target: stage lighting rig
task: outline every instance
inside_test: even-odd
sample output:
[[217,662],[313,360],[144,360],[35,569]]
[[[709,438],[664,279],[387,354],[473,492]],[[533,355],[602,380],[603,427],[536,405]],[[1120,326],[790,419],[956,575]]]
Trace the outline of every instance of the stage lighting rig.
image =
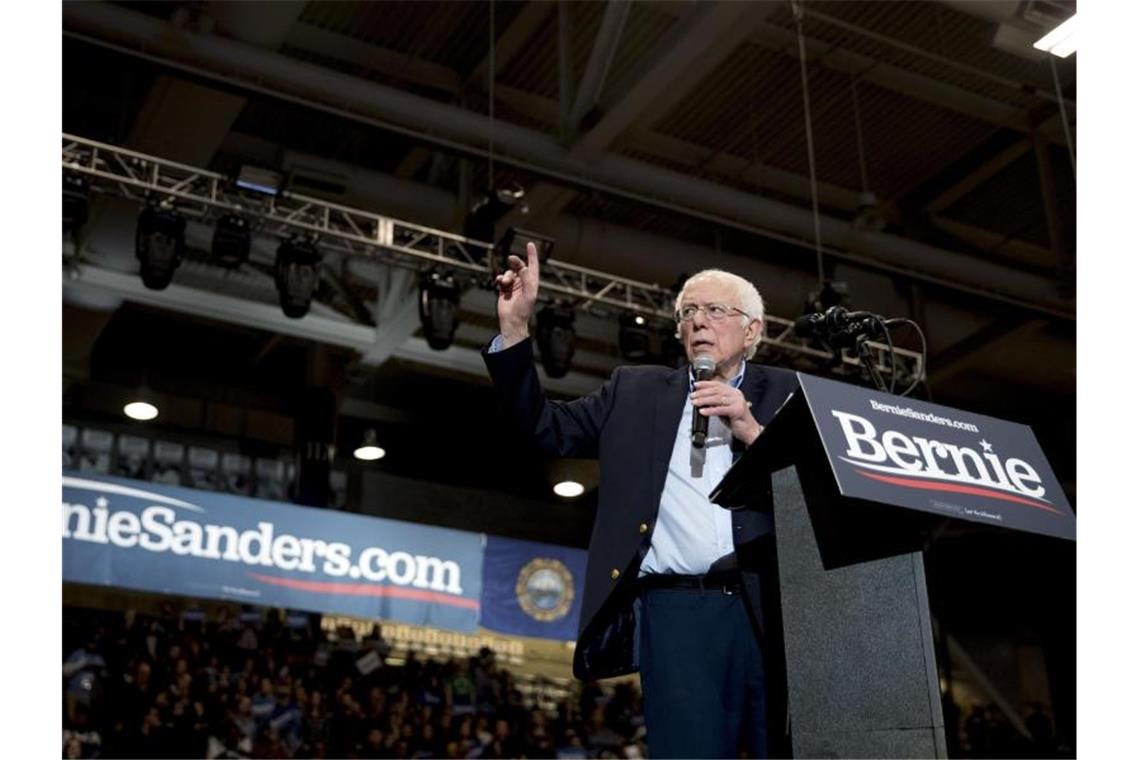
[[550,378],[562,378],[568,373],[575,349],[575,333],[574,329],[575,313],[571,308],[557,303],[543,308],[538,312],[537,319],[536,338],[543,367]]
[[304,238],[294,237],[284,241],[278,246],[274,273],[281,306],[285,315],[295,319],[303,317],[309,310],[313,294],[319,281],[319,269],[321,255],[314,242]]
[[646,317],[640,314],[630,313],[624,313],[619,318],[619,328],[618,339],[619,349],[626,360],[637,362],[645,362],[651,355],[651,340],[653,331]]
[[216,222],[211,248],[211,255],[215,263],[227,269],[234,269],[245,263],[249,258],[251,243],[251,226],[249,221],[243,216],[231,213],[223,216]]
[[457,313],[460,295],[460,287],[454,275],[433,270],[422,274],[420,283],[419,310],[424,336],[430,347],[435,350],[445,350],[451,345],[458,323]]
[[528,212],[524,199],[525,191],[519,184],[513,182],[494,191],[481,196],[471,209],[465,221],[463,236],[472,239],[492,243],[495,238],[495,225],[505,214],[516,207],[521,207],[523,214]]
[[75,234],[87,222],[89,209],[89,183],[86,177],[80,174],[65,171],[63,175],[62,204],[63,232],[71,234]]
[[140,263],[140,272],[143,283],[148,289],[163,290],[171,283],[175,269],[180,265],[185,246],[185,218],[171,205],[165,203],[156,205],[148,205],[140,215],[136,230],[136,256]]

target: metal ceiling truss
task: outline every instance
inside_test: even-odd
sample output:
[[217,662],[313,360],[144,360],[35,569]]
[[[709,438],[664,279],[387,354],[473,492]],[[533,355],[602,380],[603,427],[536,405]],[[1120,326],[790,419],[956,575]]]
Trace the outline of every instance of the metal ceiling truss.
[[[246,216],[260,234],[284,239],[296,235],[311,237],[326,252],[365,258],[421,271],[436,267],[451,270],[474,286],[490,288],[501,261],[496,245],[284,190],[274,196],[241,190],[228,176],[64,133],[62,152],[62,170],[87,176],[93,191],[120,196],[142,204],[161,203],[172,205],[189,218],[208,222],[230,212]],[[540,287],[548,299],[568,302],[578,309],[610,317],[628,311],[671,324],[675,293],[662,287],[551,259],[542,264]],[[765,318],[765,346],[789,355],[830,360],[833,354],[793,334],[793,320],[769,314]],[[925,375],[921,353],[895,347],[892,352],[898,379],[908,383]],[[891,347],[871,340],[867,344],[879,372],[891,371]],[[845,350],[837,368],[848,373],[861,370],[860,358]]]

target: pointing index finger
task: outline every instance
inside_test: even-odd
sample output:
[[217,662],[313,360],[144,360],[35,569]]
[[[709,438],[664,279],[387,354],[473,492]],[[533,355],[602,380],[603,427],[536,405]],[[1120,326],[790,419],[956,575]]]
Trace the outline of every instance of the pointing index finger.
[[539,278],[539,260],[537,248],[534,242],[527,242],[527,270],[526,275],[532,284],[537,286]]

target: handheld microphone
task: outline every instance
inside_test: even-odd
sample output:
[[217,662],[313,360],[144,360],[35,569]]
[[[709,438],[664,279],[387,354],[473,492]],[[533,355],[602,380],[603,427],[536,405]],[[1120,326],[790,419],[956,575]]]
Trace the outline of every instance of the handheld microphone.
[[[703,448],[707,438],[709,421],[708,417],[700,414],[698,409],[694,406],[692,418],[691,437],[692,443],[695,448]],[[696,380],[700,381],[712,379],[716,368],[716,361],[708,355],[698,355],[693,363],[693,370]]]

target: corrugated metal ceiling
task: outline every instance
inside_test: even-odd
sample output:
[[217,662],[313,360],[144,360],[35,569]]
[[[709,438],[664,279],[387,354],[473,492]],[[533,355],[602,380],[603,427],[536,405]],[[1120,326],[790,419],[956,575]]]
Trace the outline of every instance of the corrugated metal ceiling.
[[[747,167],[766,166],[804,177],[808,170],[799,64],[792,45],[777,50],[757,39],[740,44],[703,81],[653,123],[636,123],[609,150],[750,192],[803,204],[806,199],[773,192],[747,179]],[[833,49],[853,52],[1041,117],[1055,107],[1046,97],[1026,91],[1021,84],[1052,93],[1050,68],[991,46],[996,25],[937,2],[807,2],[804,33]],[[489,3],[479,0],[448,2],[338,2],[308,2],[297,22],[386,51],[370,66],[332,51],[287,44],[280,52],[322,66],[447,101],[464,89],[464,107],[486,113],[487,101],[483,82],[464,82],[489,53]],[[856,83],[868,187],[882,199],[902,202],[917,188],[957,181],[958,159],[985,151],[998,135],[1012,136],[993,124],[876,84]],[[552,2],[513,54],[498,61],[496,118],[549,133],[558,132],[559,93],[558,8]],[[810,62],[809,81],[817,175],[821,182],[851,190],[863,188],[856,139],[853,75]],[[952,219],[1047,247],[1048,243],[1032,151],[943,212]],[[686,11],[657,2],[632,2],[599,99],[604,108],[682,26]],[[384,171],[394,165],[391,157],[374,155],[353,130],[331,133],[327,120],[292,115],[284,122],[275,109],[251,105],[234,126],[305,150],[334,141],[340,156]],[[568,3],[571,85],[577,88],[608,5],[600,2]],[[643,206],[613,199],[601,211],[596,198],[580,199],[569,206],[571,212],[617,220],[690,239],[694,233],[665,214],[647,214]],[[496,37],[512,27],[528,3],[494,2]],[[1074,204],[1071,173],[1058,170],[1058,203],[1064,215],[1071,215]],[[639,136],[650,132],[685,143],[687,156],[674,155],[665,147],[646,148]],[[790,9],[781,2],[762,22],[794,34],[795,26]],[[1075,63],[1058,61],[1060,75],[1071,95]],[[170,15],[164,4],[125,3],[154,15]],[[440,179],[453,185],[456,178],[449,173]]]

